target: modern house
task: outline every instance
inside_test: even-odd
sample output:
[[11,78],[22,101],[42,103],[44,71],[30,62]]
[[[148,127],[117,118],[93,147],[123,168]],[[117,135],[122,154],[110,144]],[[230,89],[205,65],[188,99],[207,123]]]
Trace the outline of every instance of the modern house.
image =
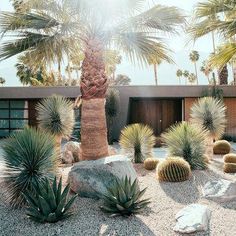
[[[120,111],[115,123],[113,134],[114,139],[119,139],[120,130],[126,125],[132,123],[143,123],[148,124],[154,129],[155,135],[159,135],[171,125],[180,121],[189,119],[191,105],[202,95],[203,91],[209,89],[209,86],[120,86],[115,88],[119,90],[121,103],[120,104]],[[59,94],[72,99],[75,99],[80,93],[79,87],[4,87],[0,89],[0,137],[8,136],[11,131],[23,128],[26,124],[36,126],[37,124],[35,106],[40,99],[47,97],[53,94]],[[219,86],[219,88],[223,90],[224,96],[224,102],[227,107],[227,117],[228,121],[226,133],[233,135],[236,135],[236,86]]]

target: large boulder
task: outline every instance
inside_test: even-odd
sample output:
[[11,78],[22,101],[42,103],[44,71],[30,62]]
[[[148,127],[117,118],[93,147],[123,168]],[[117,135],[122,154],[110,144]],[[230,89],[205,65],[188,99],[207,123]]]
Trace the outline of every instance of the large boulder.
[[182,209],[177,213],[175,218],[177,222],[174,228],[174,231],[181,233],[193,233],[199,231],[205,231],[208,229],[209,221],[211,213],[207,206],[199,204],[192,204]]
[[83,161],[76,163],[69,173],[68,177],[68,181],[70,184],[71,190],[77,193],[83,197],[95,198],[99,198],[99,195],[102,194],[107,193],[107,188],[111,187],[114,184],[116,177],[123,178],[126,176],[130,177],[133,182],[137,177],[136,173],[130,160],[125,156],[119,155],[115,155],[92,161]]
[[208,198],[206,199],[214,200],[218,202],[225,202],[229,201],[236,200],[236,182],[233,182],[228,180],[222,179],[218,179],[220,180],[215,180],[207,182],[203,188],[203,197]]
[[64,146],[62,154],[62,162],[66,164],[70,164],[72,163],[79,162],[80,152],[80,143],[72,141],[68,141],[70,142],[67,142]]

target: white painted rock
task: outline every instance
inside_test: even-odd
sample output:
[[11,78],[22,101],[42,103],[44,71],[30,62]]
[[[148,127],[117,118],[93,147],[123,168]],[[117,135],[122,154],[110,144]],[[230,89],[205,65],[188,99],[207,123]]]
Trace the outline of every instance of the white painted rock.
[[67,150],[65,151],[63,151],[62,154],[62,163],[67,164],[72,164],[74,161],[73,153],[71,151]]
[[[79,162],[80,147],[80,143],[72,141],[68,141],[70,142],[67,142],[64,146],[62,154],[62,162],[68,164],[72,163],[77,162]],[[73,156],[72,162],[71,161],[70,159],[69,162],[67,162],[68,158],[69,152],[71,152]]]
[[220,202],[225,202],[229,201],[236,200],[236,183],[228,180],[222,179],[218,179],[220,180],[216,180],[207,182],[203,188],[203,196],[208,199],[213,200]]
[[181,233],[193,233],[199,231],[206,231],[208,228],[211,212],[207,207],[207,206],[199,204],[192,204],[184,208],[177,213],[175,218],[177,222],[174,228],[174,231]]
[[130,177],[133,182],[137,177],[136,173],[130,160],[126,156],[120,155],[115,155],[92,161],[94,160],[88,161],[82,161],[74,165],[70,172],[68,176],[68,181],[70,184],[71,190],[77,193],[83,197],[95,198],[99,198],[99,194],[107,193],[107,188],[111,187],[114,183],[117,176],[119,178],[123,178],[126,176]]

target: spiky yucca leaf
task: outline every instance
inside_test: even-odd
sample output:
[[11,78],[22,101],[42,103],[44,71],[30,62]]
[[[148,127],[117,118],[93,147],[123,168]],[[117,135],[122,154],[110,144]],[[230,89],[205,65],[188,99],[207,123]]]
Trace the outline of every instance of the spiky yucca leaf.
[[183,122],[176,125],[173,125],[167,132],[162,135],[163,138],[165,143],[167,144],[169,152],[172,156],[176,156],[183,157],[190,165],[192,169],[205,169],[207,164],[206,163],[204,158],[205,148],[205,142],[207,135],[207,131],[203,130],[196,126],[186,122]]
[[7,197],[10,203],[13,207],[17,207],[22,205],[25,203],[24,198],[22,195],[25,191],[32,192],[33,190],[33,185],[37,183],[39,184],[44,182],[45,177],[52,178],[56,171],[57,164],[56,157],[57,157],[56,152],[54,148],[54,137],[44,131],[31,128],[26,128],[22,131],[18,131],[14,133],[7,139],[5,141],[2,146],[3,152],[2,156],[5,164],[4,173],[4,180],[6,184],[7,192]]
[[72,215],[72,212],[69,210],[75,199],[77,195],[73,196],[69,201],[67,200],[69,191],[69,183],[65,188],[62,193],[61,185],[62,187],[62,181],[61,177],[57,186],[57,181],[55,176],[55,178],[52,185],[50,184],[48,179],[46,179],[45,183],[41,185],[34,185],[35,194],[28,192],[25,193],[24,196],[27,201],[29,205],[27,214],[29,218],[33,220],[41,223],[46,222],[53,223],[66,218]]
[[68,137],[72,134],[75,121],[74,115],[73,104],[70,100],[62,96],[57,95],[53,95],[53,96],[43,99],[36,107],[36,109],[38,114],[37,119],[39,122],[39,127],[50,132],[55,135],[63,136],[64,137]]
[[137,163],[142,163],[146,158],[151,157],[152,157],[152,148],[154,147],[155,143],[155,136],[153,135],[153,131],[149,126],[141,124],[133,124],[124,128],[121,132],[120,140],[119,142],[123,150],[129,153],[133,153],[134,157],[134,162]]
[[212,97],[203,97],[205,98],[201,98],[192,106],[191,111],[191,122],[200,126],[209,131],[210,135],[215,139],[216,139],[220,138],[223,134],[226,126],[226,108],[222,101],[219,100]]
[[147,189],[140,190],[139,188],[137,178],[132,184],[131,178],[126,177],[122,179],[117,178],[115,183],[113,187],[108,189],[108,193],[103,195],[102,196],[102,197],[104,201],[103,206],[101,206],[102,211],[109,213],[112,216],[119,216],[117,215],[125,216],[129,216],[133,214],[140,213],[143,209],[145,207],[150,203],[149,199],[141,200],[141,198],[144,194],[146,190]]

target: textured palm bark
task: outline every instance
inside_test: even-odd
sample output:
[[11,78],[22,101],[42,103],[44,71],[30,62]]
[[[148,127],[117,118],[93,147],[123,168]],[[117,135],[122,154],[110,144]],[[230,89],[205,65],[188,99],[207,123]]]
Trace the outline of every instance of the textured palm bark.
[[222,85],[227,85],[228,83],[228,72],[227,65],[225,65],[219,73],[219,84]]
[[105,97],[108,85],[108,81],[105,72],[105,65],[103,59],[103,49],[102,45],[98,40],[94,39],[87,42],[87,48],[85,52],[85,58],[82,65],[81,86],[81,91],[83,102],[82,101],[81,124],[81,153],[82,151],[81,160],[95,160],[103,157],[108,156],[107,128],[106,124],[105,107]]

